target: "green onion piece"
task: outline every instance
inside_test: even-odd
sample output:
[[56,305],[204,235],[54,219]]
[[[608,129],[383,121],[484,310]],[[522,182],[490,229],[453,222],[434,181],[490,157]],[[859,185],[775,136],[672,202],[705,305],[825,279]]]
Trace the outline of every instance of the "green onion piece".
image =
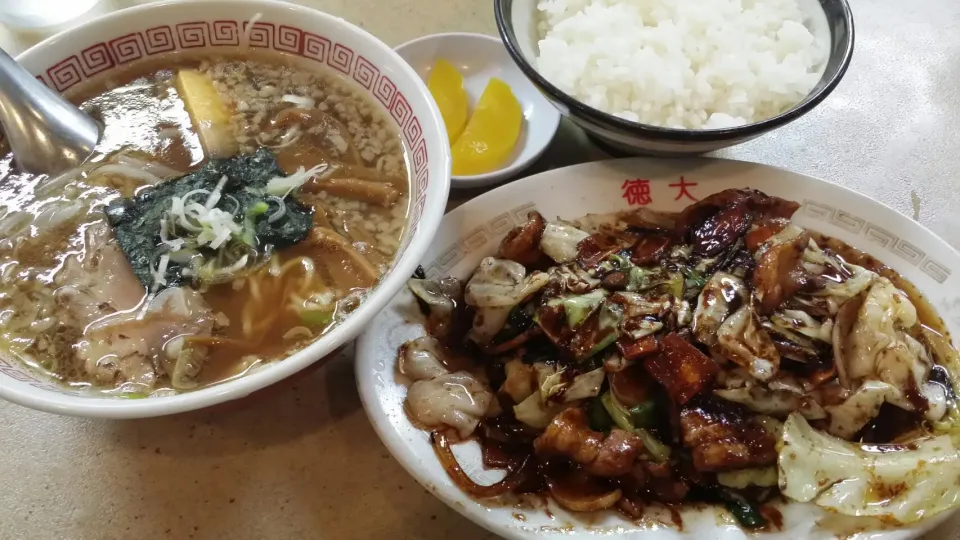
[[604,350],[611,345],[617,340],[618,336],[617,332],[611,332],[604,336],[588,353],[584,360],[591,358],[595,356]]
[[669,459],[671,452],[670,448],[664,444],[646,429],[640,428],[635,428],[634,433],[643,441],[645,450],[656,462],[665,462]]
[[692,288],[701,289],[705,286],[706,280],[704,276],[692,268],[681,266],[680,269],[681,273],[685,276],[686,280],[690,282]]
[[720,490],[720,496],[727,508],[734,516],[743,527],[752,529],[761,528],[767,525],[767,520],[760,512],[758,507],[740,495],[728,490]]
[[683,274],[675,272],[666,273],[661,268],[651,268],[631,267],[628,276],[628,282],[626,290],[632,292],[638,292],[658,288],[678,298],[682,297],[684,286],[684,278]]
[[645,450],[653,459],[659,462],[664,462],[668,460],[670,455],[670,448],[662,443],[648,431],[645,429],[636,427],[633,423],[630,412],[618,401],[612,393],[608,391],[601,398],[601,402],[608,413],[614,422],[619,428],[633,433],[640,437],[644,444]]
[[607,259],[611,262],[616,265],[616,269],[622,270],[632,265],[630,261],[620,255],[615,253],[609,255]]
[[608,432],[614,425],[614,421],[606,410],[601,397],[595,397],[588,402],[587,409],[587,413],[589,425],[592,430],[602,432]]
[[249,213],[254,216],[258,216],[266,213],[269,209],[269,205],[264,201],[259,201],[250,207]]
[[315,328],[324,328],[333,322],[333,310],[305,309],[299,312],[300,319],[307,326]]
[[606,302],[601,305],[598,314],[598,331],[603,333],[601,338],[590,350],[585,357],[577,359],[582,361],[597,355],[616,341],[619,335],[618,327],[624,316],[624,312],[623,307],[618,304],[610,302]]
[[646,401],[635,406],[629,409],[630,417],[634,426],[644,428],[648,428],[655,424],[656,420],[656,407],[654,401]]
[[616,399],[611,392],[607,391],[601,398],[601,402],[607,412],[615,424],[621,429],[632,432],[635,430],[628,413]]
[[640,267],[632,266],[628,273],[628,283],[626,287],[627,291],[635,292],[643,290],[650,287],[650,277],[651,271]]
[[257,246],[255,228],[255,222],[257,217],[263,215],[269,210],[269,206],[266,202],[261,200],[249,207],[244,217],[243,230],[241,234],[241,240],[247,245],[256,249]]
[[676,298],[682,298],[684,290],[685,282],[683,275],[680,273],[670,273],[669,278],[665,283],[671,294]]

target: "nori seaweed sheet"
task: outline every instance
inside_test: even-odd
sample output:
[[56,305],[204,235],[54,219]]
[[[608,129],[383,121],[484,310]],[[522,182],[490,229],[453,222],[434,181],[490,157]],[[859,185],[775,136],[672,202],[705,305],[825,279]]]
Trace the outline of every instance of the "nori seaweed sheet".
[[[195,189],[213,190],[224,175],[228,178],[216,207],[227,212],[233,211],[234,203],[224,195],[231,195],[241,204],[235,220],[242,225],[246,216],[253,220],[258,252],[262,254],[268,245],[278,248],[285,248],[300,242],[306,238],[313,224],[313,209],[299,202],[293,197],[285,198],[286,212],[282,218],[270,224],[266,218],[277,208],[275,203],[270,203],[270,212],[250,217],[252,207],[259,202],[266,202],[265,187],[271,178],[285,175],[268,149],[261,148],[256,153],[212,160],[196,171],[175,179],[167,180],[143,190],[134,197],[114,201],[106,209],[106,214],[119,245],[142,284],[149,288],[154,283],[153,271],[163,251],[159,235],[161,217],[171,208],[171,197],[181,196]],[[171,261],[165,275],[167,286],[174,286],[188,280],[182,276],[182,266]],[[199,197],[190,200],[202,202]]]

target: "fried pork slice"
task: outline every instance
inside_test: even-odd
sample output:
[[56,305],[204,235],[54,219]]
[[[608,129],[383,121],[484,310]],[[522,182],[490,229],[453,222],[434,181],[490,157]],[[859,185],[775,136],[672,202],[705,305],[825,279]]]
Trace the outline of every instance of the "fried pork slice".
[[745,234],[754,220],[762,221],[775,218],[790,218],[800,205],[795,202],[773,197],[752,189],[729,189],[711,195],[684,209],[676,219],[675,234],[682,238],[688,238],[694,246],[695,251],[704,255],[712,256],[724,250]]
[[717,472],[752,467],[758,467],[773,464],[777,461],[776,441],[773,435],[753,416],[742,406],[709,397],[699,397],[681,411],[680,418],[681,432],[684,445],[692,450],[693,463],[696,469],[703,472]]
[[589,428],[585,411],[579,408],[571,408],[564,411],[553,419],[544,432],[534,442],[534,449],[537,455],[542,457],[563,456],[584,466],[587,472],[595,476],[608,477],[622,476],[630,472],[637,457],[643,449],[642,441],[635,434],[615,428],[606,436]]
[[645,359],[644,366],[651,376],[665,388],[673,401],[681,405],[685,404],[704,389],[713,384],[719,371],[719,366],[712,360],[678,334],[672,332],[660,340],[661,353]]
[[538,247],[545,228],[545,220],[538,212],[534,211],[528,214],[528,220],[524,225],[514,228],[504,237],[500,245],[497,257],[514,261],[529,267],[537,264],[545,256]]
[[678,503],[685,499],[690,489],[686,482],[675,475],[670,463],[659,463],[643,460],[638,460],[631,470],[631,479],[635,488],[646,495],[647,499],[668,503]]
[[759,310],[761,314],[769,314],[809,284],[810,276],[803,266],[803,254],[809,242],[809,233],[804,232],[792,239],[775,245],[764,251],[760,257],[752,277],[752,282],[756,295],[759,299]]

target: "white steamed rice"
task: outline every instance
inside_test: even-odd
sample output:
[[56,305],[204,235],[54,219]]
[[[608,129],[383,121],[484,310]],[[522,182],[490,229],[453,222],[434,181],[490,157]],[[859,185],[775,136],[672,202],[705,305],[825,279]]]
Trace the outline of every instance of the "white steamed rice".
[[827,47],[804,25],[806,18],[796,0],[539,0],[539,72],[566,93],[595,108],[632,121],[673,128],[712,129],[752,123],[775,116],[802,100],[819,81],[827,56]]

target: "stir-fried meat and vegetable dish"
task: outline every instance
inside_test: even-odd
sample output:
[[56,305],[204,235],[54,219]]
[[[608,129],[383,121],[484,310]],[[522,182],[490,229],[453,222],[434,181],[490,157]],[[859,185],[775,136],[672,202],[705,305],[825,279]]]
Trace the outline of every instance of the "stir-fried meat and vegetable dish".
[[[547,493],[562,507],[575,511],[614,509],[637,518],[647,503],[722,502],[746,528],[765,527],[764,504],[779,497],[817,504],[844,514],[878,516],[905,524],[955,506],[960,495],[956,396],[960,362],[938,317],[909,283],[861,252],[790,223],[798,204],[750,190],[726,190],[674,214],[640,210],[551,222],[536,213],[505,237],[496,256],[485,258],[467,281],[412,279],[409,283],[427,317],[428,335],[402,345],[398,368],[412,381],[406,403],[413,421],[430,430],[434,448],[453,480],[473,497],[493,497],[509,493]],[[508,469],[505,479],[491,486],[479,486],[461,470],[449,446],[472,436],[480,442],[486,467]]]

